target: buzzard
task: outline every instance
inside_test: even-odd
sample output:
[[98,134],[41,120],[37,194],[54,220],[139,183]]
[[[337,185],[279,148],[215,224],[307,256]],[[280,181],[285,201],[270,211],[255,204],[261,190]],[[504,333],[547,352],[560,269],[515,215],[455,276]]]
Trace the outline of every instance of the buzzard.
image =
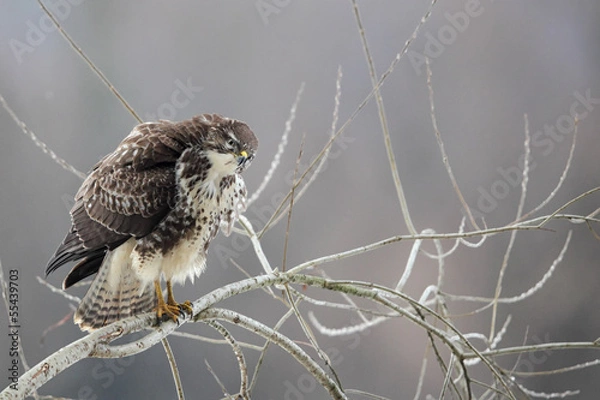
[[[241,173],[251,164],[258,146],[258,140],[246,123],[214,114],[203,114],[181,122],[163,120],[137,125],[112,153],[106,156],[94,166],[75,196],[75,203],[71,211],[72,226],[46,267],[47,275],[70,261],[78,261],[62,283],[65,289],[93,274],[97,274],[75,313],[74,320],[82,330],[90,331],[127,317],[155,309],[159,321],[171,318],[175,321],[182,311],[191,311],[190,301],[179,304],[174,300],[172,283],[184,283],[188,277],[192,280],[204,271],[208,246],[220,228],[227,236],[240,213],[245,210],[246,190]],[[161,279],[166,280],[167,300],[162,296]]]

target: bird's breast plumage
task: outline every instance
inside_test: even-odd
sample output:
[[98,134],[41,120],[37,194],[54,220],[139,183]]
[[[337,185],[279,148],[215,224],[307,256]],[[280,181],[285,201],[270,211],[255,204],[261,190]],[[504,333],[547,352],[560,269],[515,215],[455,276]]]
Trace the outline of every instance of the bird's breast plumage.
[[177,168],[178,191],[175,206],[150,234],[139,240],[132,254],[134,268],[142,280],[149,283],[162,275],[166,279],[182,283],[189,277],[192,280],[203,272],[209,244],[221,228],[228,236],[236,219],[245,210],[246,188],[242,177],[229,165],[231,156],[215,155],[208,153],[189,159],[183,156]]

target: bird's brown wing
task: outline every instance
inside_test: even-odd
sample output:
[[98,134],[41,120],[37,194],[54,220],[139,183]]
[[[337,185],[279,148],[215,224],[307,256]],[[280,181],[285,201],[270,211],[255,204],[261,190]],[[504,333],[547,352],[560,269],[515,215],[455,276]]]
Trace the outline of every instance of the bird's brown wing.
[[74,283],[98,271],[107,250],[114,249],[132,237],[142,237],[150,233],[174,205],[176,192],[175,164],[182,152],[192,144],[191,140],[200,140],[198,127],[172,123],[168,121],[138,125],[121,143],[114,152],[108,155],[95,165],[76,195],[75,204],[71,210],[72,224],[71,229],[48,264],[46,272],[48,274],[67,262],[81,260],[72,270],[66,278],[63,286],[68,287]]

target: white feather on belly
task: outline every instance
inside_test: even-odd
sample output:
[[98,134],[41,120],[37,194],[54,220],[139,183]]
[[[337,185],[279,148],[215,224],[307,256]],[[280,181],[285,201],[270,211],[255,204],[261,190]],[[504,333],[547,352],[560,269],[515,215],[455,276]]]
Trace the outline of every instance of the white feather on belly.
[[132,262],[133,268],[140,280],[146,285],[151,283],[161,278],[183,284],[188,277],[192,281],[204,271],[206,260],[202,241],[195,237],[193,240],[183,239],[174,247],[164,255],[158,252],[149,257],[141,257],[139,253],[134,250],[132,253]]
[[194,240],[182,240],[170,251],[162,258],[162,269],[163,277],[167,280],[171,280],[175,283],[183,284],[188,277],[193,284],[195,278],[202,274],[206,265],[206,259],[202,241],[198,239]]

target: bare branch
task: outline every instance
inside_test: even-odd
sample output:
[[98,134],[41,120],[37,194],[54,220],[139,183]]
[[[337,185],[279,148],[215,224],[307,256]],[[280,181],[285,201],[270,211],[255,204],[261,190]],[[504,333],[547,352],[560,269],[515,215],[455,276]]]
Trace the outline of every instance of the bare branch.
[[[302,197],[319,175],[326,162],[332,146],[326,146],[325,151],[321,157],[320,155],[320,160],[307,182],[295,194],[296,201]],[[341,93],[341,84],[342,72],[341,67],[338,67],[338,73],[336,81],[336,94],[334,100],[334,107],[330,138],[334,138],[339,112],[339,108]],[[277,224],[283,217],[288,207],[281,209],[282,204],[271,217],[259,235],[260,238],[264,231],[268,230],[270,226]],[[293,189],[294,190],[300,185],[300,181],[304,178],[305,174],[303,174],[301,178],[293,186],[285,199],[288,199]],[[309,168],[304,172],[308,172]]]
[[204,361],[208,371],[209,371],[221,389],[222,393],[225,395],[228,400],[234,400],[233,397],[228,392],[225,386],[220,379],[213,369],[209,362],[205,359]]
[[575,120],[573,137],[569,154],[567,161],[560,178],[555,188],[551,192],[546,199],[533,209],[524,215],[518,220],[516,222],[524,219],[535,213],[541,209],[549,203],[555,196],[561,187],[567,175],[569,170],[572,163],[576,142],[578,131],[578,117],[576,116]]
[[567,372],[583,369],[600,365],[600,359],[596,359],[591,361],[553,370],[545,371],[529,372],[511,371],[516,375],[524,377],[541,376],[557,374],[561,374]]
[[[265,343],[261,350],[260,356],[256,366],[254,372],[249,388],[250,393],[251,392],[258,380],[258,374],[263,361],[266,354],[266,351],[271,343],[269,338]],[[278,332],[285,321],[294,314],[294,311],[291,307],[279,320],[275,325],[273,329]]]
[[[490,332],[490,341],[494,336],[498,304],[497,300],[501,295],[503,279],[508,266],[508,263],[516,237],[517,231],[512,231],[510,237],[509,243],[505,252],[498,278],[492,307],[492,312]],[[528,120],[527,114],[524,115],[525,126],[524,130],[525,134],[525,140],[524,145],[525,151],[524,166],[522,174],[521,189],[521,195],[518,207],[516,219],[518,220],[521,217],[526,197],[529,177],[529,170],[531,150],[530,143],[529,121]]]
[[315,362],[297,345],[293,341],[269,327],[259,322],[238,313],[229,310],[212,308],[200,312],[199,317],[203,319],[217,319],[224,320],[242,327],[259,335],[275,343],[285,350],[297,360],[306,370],[312,374],[315,378],[330,394],[335,399],[347,399],[346,395],[341,391],[336,382],[331,379],[319,365]]
[[377,74],[370,52],[369,46],[366,37],[364,27],[363,27],[357,2],[356,0],[352,0],[353,8],[355,19],[360,35],[363,49],[368,66],[372,85],[375,91],[374,95],[376,100],[378,112],[389,164],[401,209],[408,231],[412,234],[416,234],[416,230],[412,221],[404,192],[398,171],[389,131],[388,124],[382,97],[378,87]]
[[72,173],[81,179],[85,179],[86,175],[77,169],[62,158],[60,157],[35,135],[33,131],[29,130],[25,123],[21,121],[13,110],[11,109],[2,95],[0,95],[0,102],[4,108],[15,122],[22,130],[22,132],[32,140],[34,144],[38,147],[54,161],[64,169]]
[[240,346],[230,333],[224,326],[217,322],[208,320],[207,323],[209,325],[219,332],[223,337],[230,345],[237,359],[241,377],[240,378],[240,387],[239,394],[243,400],[249,400],[247,367],[246,365],[245,358]]
[[165,351],[174,380],[177,394],[179,400],[184,400],[185,398],[182,384],[179,372],[175,358],[170,345],[166,337],[161,340],[161,342]]
[[492,299],[488,298],[471,296],[465,296],[446,294],[444,295],[453,300],[456,300],[492,303],[495,299],[499,303],[503,303],[507,304],[519,302],[531,296],[541,289],[552,276],[557,266],[561,263],[568,248],[572,235],[572,231],[569,231],[562,249],[557,257],[553,262],[546,273],[543,276],[536,284],[526,291],[516,296],[505,298]]
[[[195,334],[185,332],[175,331],[171,333],[171,336],[175,336],[197,341],[213,344],[229,344],[229,342],[223,339],[215,339]],[[247,348],[253,350],[260,351],[262,350],[262,346],[255,345],[250,343],[237,341],[237,342],[240,347]]]
[[248,235],[254,248],[254,250],[264,270],[268,274],[275,272],[271,267],[269,262],[262,249],[262,246],[253,228],[251,223],[244,215],[240,215],[239,220],[240,224],[245,228]]
[[113,94],[139,123],[143,122],[141,119],[133,109],[101,71],[86,55],[83,51],[67,33],[55,17],[43,3],[41,0],[36,0],[44,12],[51,20],[62,36],[66,39],[69,44],[101,80]]
[[465,199],[459,187],[449,162],[447,152],[446,154],[444,143],[442,139],[440,131],[437,124],[437,119],[435,111],[434,94],[432,82],[432,73],[428,56],[426,59],[427,83],[429,93],[430,115],[437,142],[442,156],[442,160],[445,166],[455,192],[457,195],[463,207],[469,218],[471,225],[476,229],[480,229],[476,222],[474,217],[471,212],[470,208]]
[[[388,68],[381,76],[377,84],[356,108],[350,116],[344,123],[340,129],[330,139],[325,145],[321,151],[310,164],[298,180],[298,185],[302,182],[308,174],[320,161],[329,150],[335,139],[341,135],[354,120],[359,113],[371,99],[384,83],[388,77],[395,69],[402,57],[407,51],[410,45],[416,37],[419,30],[430,17],[432,9],[438,0],[432,0],[426,12],[409,38],[405,43],[400,53],[398,53]],[[258,236],[260,238],[271,224],[272,220],[277,216],[283,206],[289,199],[290,193],[281,201],[278,208]]]
[[294,192],[296,185],[296,178],[300,161],[303,153],[304,142],[305,140],[305,135],[303,135],[302,140],[300,146],[299,153],[297,157],[293,176],[290,200],[290,204],[288,208],[288,214],[286,230],[285,235],[283,252],[282,269],[285,273],[286,268],[287,256],[288,244],[292,213],[294,204]]
[[270,167],[258,188],[247,201],[247,205],[249,206],[258,199],[272,178],[273,175],[280,163],[281,156],[284,152],[288,142],[289,133],[291,132],[292,126],[296,116],[296,111],[302,95],[305,86],[304,82],[302,82],[298,91],[294,102],[290,110],[290,114],[287,121],[285,123],[285,128],[279,144],[278,149],[274,157]]
[[39,276],[36,277],[39,283],[48,288],[52,292],[60,295],[68,300],[73,303],[78,304],[82,301],[79,297],[71,295],[66,292],[62,289],[56,287],[47,282],[47,281]]

